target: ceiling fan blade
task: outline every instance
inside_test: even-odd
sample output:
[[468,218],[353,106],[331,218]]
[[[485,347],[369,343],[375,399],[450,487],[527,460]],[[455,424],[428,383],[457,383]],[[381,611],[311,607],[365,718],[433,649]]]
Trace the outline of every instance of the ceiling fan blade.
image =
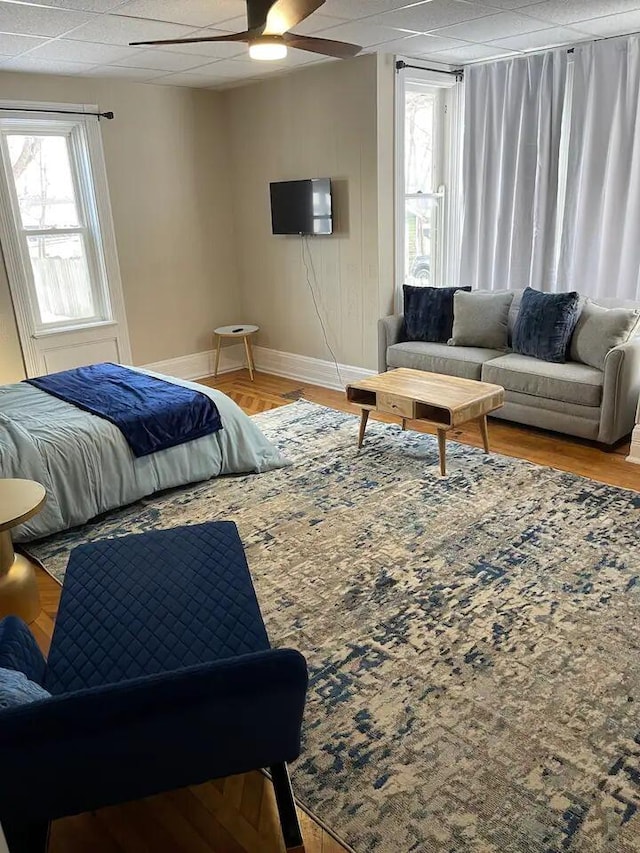
[[205,42],[232,42],[236,41],[243,42],[247,42],[251,39],[260,35],[260,31],[248,31],[240,33],[230,34],[222,36],[203,37],[180,39],[165,40],[143,41],[129,43],[129,46],[145,46],[164,45],[185,44]]
[[339,41],[295,34],[293,33],[285,33],[282,37],[286,44],[290,47],[338,58],[348,58],[356,56],[362,50],[361,46]]
[[264,35],[282,35],[303,21],[324,4],[326,0],[275,0],[268,11]]

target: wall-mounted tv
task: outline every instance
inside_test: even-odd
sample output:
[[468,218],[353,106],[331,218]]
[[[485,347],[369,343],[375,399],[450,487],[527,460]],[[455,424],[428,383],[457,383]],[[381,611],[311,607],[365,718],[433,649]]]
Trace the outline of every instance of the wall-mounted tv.
[[327,178],[322,178],[270,183],[272,231],[274,235],[331,235],[333,230],[331,181]]

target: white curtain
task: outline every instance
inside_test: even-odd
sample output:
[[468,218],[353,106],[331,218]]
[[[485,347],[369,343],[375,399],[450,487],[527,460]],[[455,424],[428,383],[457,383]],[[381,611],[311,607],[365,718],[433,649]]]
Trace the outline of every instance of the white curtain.
[[576,46],[574,57],[574,74],[563,237],[557,283],[562,290],[575,289],[592,296],[613,296],[630,299],[640,299],[640,37],[633,36]]
[[563,110],[567,75],[567,54],[565,49],[517,59],[465,68],[465,120],[463,166],[464,217],[462,233],[460,284],[489,289],[533,287],[544,290],[556,290],[557,245],[558,173]]

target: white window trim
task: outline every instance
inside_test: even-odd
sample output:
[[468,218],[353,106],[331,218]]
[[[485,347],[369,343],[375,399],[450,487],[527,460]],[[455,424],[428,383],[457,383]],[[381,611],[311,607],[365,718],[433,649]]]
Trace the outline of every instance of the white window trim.
[[[0,100],[0,105],[16,111],[1,111],[0,119],[16,119],[26,121],[45,121],[54,129],[56,120],[73,119],[82,123],[87,144],[88,161],[83,165],[88,173],[101,239],[103,268],[102,273],[108,286],[109,316],[104,318],[93,318],[85,323],[35,330],[33,324],[34,313],[29,302],[28,288],[20,286],[24,279],[23,254],[14,223],[14,211],[9,199],[0,193],[0,237],[23,354],[28,375],[37,375],[40,355],[35,343],[36,339],[46,335],[69,331],[82,332],[101,326],[117,323],[119,327],[119,348],[124,362],[131,363],[131,355],[122,285],[101,135],[98,118],[91,114],[99,111],[96,105],[43,102],[27,102]],[[60,116],[46,111],[61,110],[79,113],[74,116]],[[7,181],[11,191],[13,187],[11,179]]]
[[395,113],[395,155],[396,213],[395,218],[396,266],[395,306],[398,313],[402,311],[403,304],[402,287],[405,276],[404,242],[405,238],[404,212],[405,208],[405,150],[404,146],[405,126],[405,88],[407,82],[418,81],[436,87],[448,90],[447,107],[449,118],[444,127],[443,146],[448,153],[443,170],[443,181],[446,188],[439,239],[440,264],[442,281],[448,286],[457,286],[459,279],[459,265],[462,211],[462,180],[463,87],[458,79],[444,69],[440,72],[420,69],[404,69],[396,74]]

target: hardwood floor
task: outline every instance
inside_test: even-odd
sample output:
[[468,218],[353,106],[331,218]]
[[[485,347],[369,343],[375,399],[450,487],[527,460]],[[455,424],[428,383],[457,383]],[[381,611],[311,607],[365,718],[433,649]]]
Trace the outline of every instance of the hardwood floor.
[[[259,773],[255,772],[168,793],[160,796],[54,822],[49,853],[238,853],[280,853],[283,848],[271,784]],[[588,443],[510,424],[493,419],[489,428],[492,451],[579,474],[609,484],[635,489],[640,489],[640,467],[625,462],[628,443],[608,452]],[[357,413],[358,409],[347,402],[343,393],[260,373],[252,383],[246,370],[202,381],[225,392],[250,414],[266,411],[301,398],[324,405]],[[60,587],[49,575],[40,570],[38,577],[43,609],[32,628],[44,652],[48,651],[59,601]],[[339,853],[345,849],[310,817],[300,811],[306,853]],[[449,433],[449,438],[482,447],[482,437],[476,424]],[[421,424],[422,431],[433,431]],[[354,423],[354,442],[358,427]]]

